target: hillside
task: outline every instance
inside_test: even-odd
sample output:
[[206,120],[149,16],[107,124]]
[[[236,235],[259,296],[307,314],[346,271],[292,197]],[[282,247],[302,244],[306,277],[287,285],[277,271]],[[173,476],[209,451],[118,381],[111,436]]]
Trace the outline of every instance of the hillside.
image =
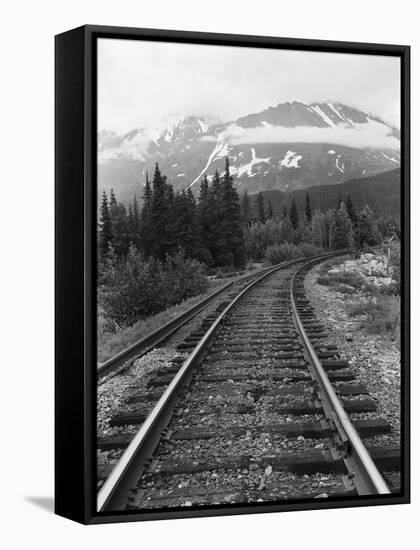
[[263,192],[265,202],[271,201],[275,215],[280,215],[284,203],[290,208],[291,201],[295,198],[299,212],[303,211],[307,192],[309,195],[312,209],[319,208],[324,211],[337,206],[340,194],[344,198],[346,194],[350,194],[354,205],[357,210],[361,209],[364,205],[369,204],[376,216],[393,216],[398,217],[400,213],[401,175],[399,168],[373,176],[353,179],[338,185],[324,185],[286,193],[275,190]]

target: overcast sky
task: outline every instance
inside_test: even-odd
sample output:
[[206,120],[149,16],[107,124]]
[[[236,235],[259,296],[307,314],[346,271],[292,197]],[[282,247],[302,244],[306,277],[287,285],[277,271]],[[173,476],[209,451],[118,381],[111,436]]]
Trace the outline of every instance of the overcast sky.
[[226,122],[286,101],[301,101],[305,103],[328,101],[340,102],[374,113],[399,127],[400,91],[400,77],[399,58],[391,57],[292,51],[150,42],[130,40],[100,39],[98,49],[98,128],[123,132],[138,128],[160,126],[164,120],[174,114],[202,116]]

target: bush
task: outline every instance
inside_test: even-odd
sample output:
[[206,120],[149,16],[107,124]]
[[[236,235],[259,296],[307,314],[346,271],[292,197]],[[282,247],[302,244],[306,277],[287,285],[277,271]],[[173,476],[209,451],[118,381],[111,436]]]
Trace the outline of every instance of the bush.
[[360,323],[360,327],[372,334],[390,334],[398,341],[400,333],[400,301],[398,297],[392,296],[378,295],[378,296],[349,305],[348,310],[348,314],[353,317],[358,316],[364,316],[364,318]]
[[391,243],[389,254],[389,262],[391,274],[393,280],[395,284],[394,287],[394,293],[400,296],[401,292],[401,260],[400,243],[398,242],[396,243]]
[[325,251],[323,248],[310,243],[304,242],[302,242],[296,247],[300,256],[307,257],[321,255],[325,253]]
[[348,271],[333,273],[327,273],[318,277],[317,282],[318,284],[326,286],[331,286],[336,290],[343,293],[350,293],[365,286],[365,281],[363,277],[356,272]]
[[266,250],[264,259],[266,263],[273,265],[289,260],[296,258],[303,254],[300,254],[298,249],[295,245],[288,243],[284,243],[284,244],[268,246]]
[[164,310],[168,307],[179,303],[184,300],[202,293],[208,289],[209,283],[204,274],[203,267],[199,262],[185,257],[184,253],[180,251],[166,258],[164,262],[152,258],[147,260],[133,246],[125,259],[118,260],[112,252],[104,266],[101,275],[102,284],[98,289],[98,304],[102,311],[105,318],[123,327],[130,325],[139,320]]

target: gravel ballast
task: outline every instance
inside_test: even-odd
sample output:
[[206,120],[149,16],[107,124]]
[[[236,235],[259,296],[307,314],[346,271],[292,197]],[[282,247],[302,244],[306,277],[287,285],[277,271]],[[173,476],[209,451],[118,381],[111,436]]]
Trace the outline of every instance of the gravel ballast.
[[[319,266],[315,266],[308,274],[304,282],[306,294],[315,310],[317,315],[327,330],[329,343],[336,345],[340,352],[341,358],[347,359],[355,374],[358,383],[365,384],[369,391],[369,395],[376,400],[378,409],[376,415],[385,419],[392,425],[392,433],[384,438],[372,438],[372,444],[387,444],[400,445],[400,381],[401,375],[400,368],[400,351],[397,344],[389,336],[369,334],[360,327],[361,317],[350,317],[347,312],[347,307],[355,300],[354,295],[344,294],[336,291],[330,287],[317,284]],[[353,419],[366,417],[362,414],[353,414]],[[370,444],[370,439],[365,442]]]

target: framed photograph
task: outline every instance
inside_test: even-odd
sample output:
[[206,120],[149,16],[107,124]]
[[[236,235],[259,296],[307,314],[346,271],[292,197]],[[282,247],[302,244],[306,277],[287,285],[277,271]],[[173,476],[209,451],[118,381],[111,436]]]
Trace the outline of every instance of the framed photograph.
[[56,513],[83,523],[97,523],[409,503],[409,46],[401,46],[111,27],[84,26],[56,36]]

